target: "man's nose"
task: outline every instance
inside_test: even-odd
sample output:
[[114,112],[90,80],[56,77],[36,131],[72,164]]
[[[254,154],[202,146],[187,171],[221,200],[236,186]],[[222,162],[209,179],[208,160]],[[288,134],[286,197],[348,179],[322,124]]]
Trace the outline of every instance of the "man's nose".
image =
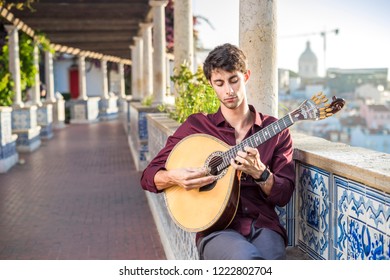
[[226,94],[230,94],[234,93],[233,87],[229,84],[231,83],[226,83],[226,87],[225,90]]

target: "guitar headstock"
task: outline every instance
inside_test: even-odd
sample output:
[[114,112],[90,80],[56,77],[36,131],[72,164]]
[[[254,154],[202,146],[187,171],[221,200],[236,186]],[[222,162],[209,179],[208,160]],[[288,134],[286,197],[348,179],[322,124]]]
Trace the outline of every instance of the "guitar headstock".
[[306,100],[294,111],[290,115],[294,121],[303,120],[317,120],[324,119],[333,115],[340,111],[344,107],[345,103],[344,99],[333,96],[332,98],[332,102],[328,104],[328,98],[321,92],[312,96],[311,100]]

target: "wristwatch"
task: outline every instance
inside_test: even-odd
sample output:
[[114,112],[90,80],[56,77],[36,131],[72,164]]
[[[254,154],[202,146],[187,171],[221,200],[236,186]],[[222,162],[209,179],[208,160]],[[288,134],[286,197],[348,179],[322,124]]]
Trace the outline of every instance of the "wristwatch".
[[267,167],[260,176],[260,178],[258,179],[254,179],[255,182],[259,184],[264,184],[267,180],[269,177],[271,173],[268,167]]

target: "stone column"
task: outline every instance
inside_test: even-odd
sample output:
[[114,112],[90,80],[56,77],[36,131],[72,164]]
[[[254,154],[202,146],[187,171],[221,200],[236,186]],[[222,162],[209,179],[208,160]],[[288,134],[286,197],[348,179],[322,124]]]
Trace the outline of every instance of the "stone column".
[[134,38],[136,50],[135,51],[136,61],[135,68],[136,74],[137,72],[135,83],[136,81],[136,87],[138,94],[139,98],[142,99],[145,97],[143,85],[143,65],[144,61],[143,56],[143,41],[141,37],[136,37]]
[[35,44],[34,47],[34,66],[37,70],[34,79],[35,83],[34,84],[31,91],[32,95],[31,97],[33,105],[42,106],[41,97],[40,83],[39,66],[39,49],[37,44]]
[[107,66],[107,60],[103,59],[101,61],[101,70],[102,88],[101,99],[108,99],[109,97],[109,95],[108,90],[109,92],[108,85]]
[[56,101],[54,89],[54,82],[53,63],[53,54],[49,51],[45,51],[45,70],[46,90],[46,102],[48,102],[52,103]]
[[[118,105],[118,109],[124,122],[125,119],[125,117],[124,113],[126,112],[127,106],[127,97],[125,93],[125,83],[124,64],[121,62],[119,62],[118,65],[118,70],[120,79],[119,82],[119,86],[118,99],[117,103]],[[127,127],[126,125],[125,128]]]
[[85,62],[85,56],[81,53],[78,58],[79,85],[79,95],[78,99],[73,99],[71,103],[71,118],[70,123],[88,123],[95,122],[99,120],[99,107],[100,97],[88,97],[87,94]]
[[137,50],[135,45],[131,45],[130,47],[131,51],[131,85],[132,99],[135,100],[139,100],[140,98],[140,93],[139,91],[137,82],[139,78],[138,76],[137,61],[138,59],[137,54]]
[[86,86],[86,81],[85,62],[85,57],[81,55],[80,55],[78,59],[78,64],[79,82],[79,95],[78,99],[81,100],[86,100],[88,99],[87,95]]
[[154,0],[149,2],[153,9],[153,50],[154,48],[153,57],[153,77],[154,103],[165,103],[166,87],[166,45],[165,32],[166,34],[165,25],[165,7],[169,1],[156,1]]
[[21,82],[20,66],[19,49],[19,41],[18,30],[15,26],[11,25],[5,25],[5,28],[8,34],[9,40],[8,39],[9,55],[9,69],[11,73],[14,84],[13,89],[15,94],[13,102],[13,108],[23,107],[24,105],[22,101]]
[[194,50],[193,41],[193,23],[192,4],[192,0],[182,0],[180,1],[175,1],[174,6],[174,37],[175,43],[174,45],[175,69],[179,69],[181,64],[187,62],[190,69],[193,69]]
[[251,72],[251,77],[247,85],[249,103],[254,105],[260,112],[277,117],[278,113],[277,65],[277,48],[277,5],[275,0],[240,0],[239,31],[239,45],[246,54]]
[[152,23],[139,23],[142,31],[143,41],[143,94],[144,98],[152,96],[153,92],[153,62],[152,58],[153,54],[152,43]]
[[120,62],[118,65],[119,71],[120,80],[119,87],[119,97],[123,99],[126,98],[125,89],[125,85],[124,68],[124,64]]

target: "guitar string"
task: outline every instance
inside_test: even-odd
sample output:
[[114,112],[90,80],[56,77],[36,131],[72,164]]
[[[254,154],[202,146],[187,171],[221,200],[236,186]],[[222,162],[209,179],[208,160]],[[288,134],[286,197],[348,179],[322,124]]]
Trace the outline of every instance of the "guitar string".
[[[266,127],[262,130],[258,132],[263,132],[267,135],[269,135],[268,139],[261,133],[257,137],[250,137],[242,141],[241,143],[225,152],[221,156],[217,156],[211,159],[209,166],[212,170],[222,171],[225,168],[231,164],[229,159],[233,157],[239,150],[243,151],[243,147],[248,146],[246,142],[251,142],[249,146],[253,147],[258,146],[265,142],[267,140],[271,138],[286,128],[293,124],[290,119],[289,115],[287,115],[275,122]],[[217,168],[221,165],[226,165],[220,170]],[[284,127],[282,129],[280,125],[282,121],[284,123]],[[295,111],[301,113],[301,108]],[[256,139],[259,143],[254,142]],[[286,120],[288,121],[286,125]],[[252,135],[254,136],[258,133]],[[220,161],[222,157],[222,162]]]

